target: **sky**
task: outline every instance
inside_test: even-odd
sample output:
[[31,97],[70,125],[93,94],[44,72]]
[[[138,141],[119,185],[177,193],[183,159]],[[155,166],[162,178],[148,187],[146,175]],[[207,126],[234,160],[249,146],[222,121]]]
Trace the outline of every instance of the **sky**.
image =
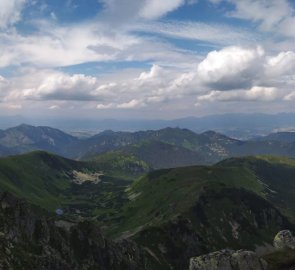
[[0,116],[20,115],[25,116],[77,118],[164,119],[227,113],[242,113],[261,112],[266,113],[295,112],[295,0],[33,0],[0,0]]

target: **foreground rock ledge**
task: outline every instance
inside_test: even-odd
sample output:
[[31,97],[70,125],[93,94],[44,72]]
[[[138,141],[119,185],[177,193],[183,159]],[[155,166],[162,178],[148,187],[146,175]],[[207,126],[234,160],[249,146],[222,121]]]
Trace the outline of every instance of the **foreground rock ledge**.
[[190,259],[190,265],[189,270],[267,270],[267,264],[264,260],[259,258],[255,253],[251,251],[241,250],[236,251],[230,250],[223,250],[196,257]]

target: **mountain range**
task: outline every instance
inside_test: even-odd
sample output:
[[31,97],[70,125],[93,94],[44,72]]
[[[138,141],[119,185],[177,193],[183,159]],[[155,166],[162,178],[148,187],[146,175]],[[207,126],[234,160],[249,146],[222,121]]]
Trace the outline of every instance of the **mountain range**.
[[[266,156],[231,158],[210,166],[193,166],[155,170],[146,174],[137,181],[127,180],[126,175],[114,177],[111,171],[103,173],[104,164],[97,162],[74,161],[45,152],[38,151],[0,159],[0,190],[1,196],[0,219],[0,235],[4,240],[0,242],[0,262],[16,270],[18,262],[32,269],[90,269],[99,265],[100,269],[189,269],[189,258],[224,248],[259,250],[263,257],[272,252],[271,245],[274,234],[285,229],[295,231],[295,206],[294,189],[295,159]],[[126,256],[133,259],[125,261]],[[54,266],[48,268],[50,261]],[[22,202],[23,197],[28,203]]]
[[199,134],[187,129],[171,128],[134,132],[105,131],[88,138],[80,139],[53,128],[23,125],[0,132],[0,235],[0,268],[22,269],[20,265],[33,269],[137,269],[156,270],[189,269],[190,258],[226,248],[236,250],[245,249],[254,251],[269,264],[270,269],[283,269],[284,256],[288,256],[288,265],[295,265],[295,254],[291,251],[273,251],[272,242],[277,232],[284,230],[295,231],[295,181],[295,135],[291,132],[279,132],[245,141],[237,140],[213,131],[207,131]]
[[223,114],[200,116],[193,116],[170,120],[144,119],[99,119],[95,118],[81,119],[77,118],[73,119],[60,116],[57,118],[41,118],[37,116],[28,118],[22,116],[0,117],[0,128],[5,128],[15,126],[24,123],[28,123],[32,125],[46,125],[53,126],[57,128],[69,131],[85,130],[96,131],[110,130],[119,131],[129,131],[131,132],[143,130],[153,130],[162,129],[168,126],[172,127],[176,127],[189,129],[195,132],[201,133],[207,130],[213,130],[227,135],[228,136],[245,140],[258,135],[266,135],[273,132],[285,130],[295,130],[295,113],[289,113],[267,114],[259,113],[230,113]]
[[77,160],[86,160],[104,163],[106,168],[115,175],[125,172],[126,176],[135,178],[153,169],[157,169],[186,166],[195,165],[208,165],[213,164],[226,158],[243,156],[258,155],[271,155],[291,157],[295,157],[295,133],[289,132],[283,132],[275,133],[262,137],[258,137],[245,141],[234,139],[219,133],[212,131],[207,131],[199,134],[187,129],[173,128],[168,127],[163,129],[134,132],[123,132],[105,131],[93,136],[89,138],[80,139],[54,128],[46,127],[37,127],[26,125],[21,125],[16,127],[0,131],[0,155],[3,156],[26,153],[31,151],[40,150],[46,151],[69,158]]

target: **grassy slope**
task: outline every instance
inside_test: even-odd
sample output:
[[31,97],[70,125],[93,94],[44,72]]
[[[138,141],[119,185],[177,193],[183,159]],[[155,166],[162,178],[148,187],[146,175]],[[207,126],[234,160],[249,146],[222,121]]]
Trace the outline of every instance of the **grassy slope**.
[[64,199],[61,195],[63,191],[69,188],[71,183],[68,173],[75,169],[84,169],[84,164],[62,158],[43,152],[33,152],[28,154],[0,159],[0,189],[9,191],[17,195],[17,196],[26,198],[35,204],[51,209],[57,207]]
[[181,146],[171,145],[172,144],[152,140],[148,140],[140,143],[127,146],[95,156],[89,159],[98,163],[102,166],[103,170],[108,172],[110,175],[123,177],[129,179],[135,179],[154,169],[158,169],[179,167],[193,165],[197,163],[202,163],[206,159],[197,153]]
[[[184,212],[195,204],[199,197],[205,189],[220,190],[226,188],[242,188],[250,191],[277,204],[282,209],[287,206],[285,213],[292,215],[295,208],[295,201],[293,194],[295,187],[295,182],[293,177],[295,173],[295,160],[291,159],[262,156],[257,158],[238,158],[225,160],[216,166],[198,166],[161,170],[152,172],[133,184],[129,191],[130,201],[124,208],[124,221],[120,225],[120,231],[131,230],[143,225],[155,225],[166,221]],[[91,190],[92,185],[73,188],[71,174],[72,170],[87,171],[93,171],[106,168],[111,171],[118,164],[128,171],[133,165],[138,171],[148,169],[147,164],[129,156],[117,156],[117,164],[111,162],[116,156],[116,151],[110,157],[106,156],[104,160],[98,160],[100,165],[94,165],[94,163],[78,162],[66,159],[43,152],[34,152],[29,154],[0,159],[0,190],[8,190],[21,197],[29,198],[33,203],[51,210],[68,201],[71,196],[85,201],[84,192],[88,193],[92,191],[94,197],[103,191],[98,188]],[[112,186],[115,180],[111,178],[104,181],[104,187],[110,185],[101,197],[110,201],[120,189],[123,194],[123,187],[129,183],[122,184],[119,180],[118,184]],[[122,176],[121,171],[115,171],[113,175]],[[99,216],[100,210],[95,210]],[[131,177],[126,173],[125,178]]]
[[[227,247],[234,248],[248,248],[255,249],[255,244],[262,245],[266,242],[270,242],[278,230],[295,227],[281,215],[274,205],[279,206],[270,196],[271,193],[268,186],[251,166],[245,166],[239,163],[234,165],[228,161],[216,166],[198,166],[161,170],[150,173],[133,184],[129,190],[130,202],[125,205],[120,222],[109,231],[112,236],[130,237],[156,254],[160,264],[155,263],[154,269],[167,269],[167,260],[178,267],[184,262],[179,257],[185,258]],[[260,157],[258,158],[246,158],[263,171],[268,167],[261,166],[260,162],[267,163],[270,168],[274,166],[275,170],[279,170],[276,181],[281,181],[288,172],[289,167],[293,168],[293,160],[279,160],[268,157]],[[281,200],[288,191],[280,190],[277,195]],[[277,162],[283,163],[283,169],[276,167]],[[239,161],[239,159],[233,159],[230,161]],[[289,183],[291,190],[293,185]],[[194,251],[190,250],[189,245]]]
[[96,156],[90,159],[92,161],[96,163],[100,166],[103,171],[108,172],[109,175],[129,180],[136,179],[151,170],[150,166],[145,162],[141,160],[137,157],[131,154],[129,154],[119,151],[111,151],[104,154]]
[[295,188],[295,182],[294,178],[295,172],[295,159],[287,158],[283,157],[265,156],[258,156],[256,157],[234,158],[223,161],[218,164],[218,166],[227,167],[239,167],[246,168],[252,171],[260,182],[263,183],[267,195],[267,199],[276,205],[286,215],[292,220],[295,221],[295,198],[294,194]]
[[18,196],[27,199],[32,203],[53,212],[57,208],[61,207],[74,216],[78,209],[79,216],[92,217],[99,217],[98,221],[101,222],[111,219],[112,215],[117,214],[124,200],[125,195],[124,191],[129,182],[114,178],[106,175],[101,177],[101,182],[97,184],[87,182],[81,185],[73,184],[73,171],[79,171],[87,174],[100,171],[100,167],[94,163],[79,162],[67,159],[44,152],[37,151],[27,154],[0,159],[0,191],[9,191]]
[[204,189],[212,188],[218,190],[227,187],[243,188],[264,196],[263,191],[263,187],[256,179],[252,172],[247,169],[231,168],[220,168],[201,166],[189,167],[173,169],[161,170],[153,172],[144,177],[135,183],[130,190],[130,197],[136,198],[128,204],[125,209],[126,222],[120,225],[120,230],[131,230],[143,225],[153,225],[162,223],[186,211],[195,204]]
[[[161,262],[161,266],[156,262],[154,269],[167,269],[167,258],[175,265],[183,261],[173,261],[176,257],[188,258],[204,251],[209,251],[208,242],[213,250],[227,246],[240,247],[236,242],[249,246],[271,238],[281,226],[288,224],[273,206],[269,203],[265,199],[282,209],[285,204],[290,208],[285,213],[292,217],[295,207],[292,195],[294,190],[295,160],[265,156],[254,158],[240,158],[230,159],[220,163],[216,166],[196,166],[161,170],[150,173],[132,184],[128,191],[129,202],[124,191],[128,182],[106,176],[99,185],[88,183],[79,186],[73,185],[70,172],[77,170],[86,172],[97,171],[103,168],[96,164],[76,162],[43,152],[35,152],[24,155],[0,159],[0,191],[7,190],[21,197],[27,198],[33,203],[50,210],[66,205],[71,209],[81,211],[84,216],[94,218],[102,225],[106,225],[108,233],[114,236],[123,236],[131,237],[139,243],[147,247],[155,253]],[[237,240],[233,234],[236,221],[242,229]],[[190,252],[184,249],[188,242],[193,243]],[[162,243],[167,251],[163,253]]]

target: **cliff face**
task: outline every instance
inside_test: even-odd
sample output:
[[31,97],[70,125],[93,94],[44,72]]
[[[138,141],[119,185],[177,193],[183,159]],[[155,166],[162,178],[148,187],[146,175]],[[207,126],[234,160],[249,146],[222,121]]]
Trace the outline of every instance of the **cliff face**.
[[107,270],[112,269],[117,270],[149,269],[144,251],[139,248],[135,243],[126,240],[116,243],[109,240],[104,237],[94,224],[85,221],[77,224],[61,221],[57,221],[53,218],[44,217],[31,208],[28,204],[23,201],[16,198],[7,192],[0,194],[0,269],[44,269],[65,270],[96,269]]

